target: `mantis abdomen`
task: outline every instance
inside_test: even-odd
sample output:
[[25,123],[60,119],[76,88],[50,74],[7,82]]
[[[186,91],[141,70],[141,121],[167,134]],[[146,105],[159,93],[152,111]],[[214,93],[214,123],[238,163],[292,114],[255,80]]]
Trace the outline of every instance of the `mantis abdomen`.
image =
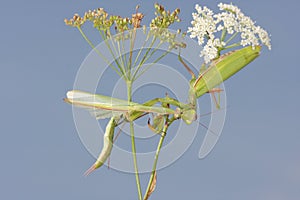
[[115,119],[116,118],[112,117],[106,127],[105,133],[103,137],[103,147],[96,161],[85,173],[86,177],[88,175],[96,169],[102,166],[110,155],[112,150],[113,144],[114,130],[117,124],[116,125]]

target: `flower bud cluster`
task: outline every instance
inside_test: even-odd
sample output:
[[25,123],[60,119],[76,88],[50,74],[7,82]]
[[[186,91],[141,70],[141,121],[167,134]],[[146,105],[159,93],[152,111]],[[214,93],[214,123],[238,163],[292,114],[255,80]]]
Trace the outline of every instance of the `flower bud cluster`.
[[150,26],[152,28],[167,28],[172,24],[176,22],[180,22],[180,20],[178,16],[180,12],[180,10],[179,8],[175,9],[172,13],[170,11],[166,11],[164,7],[162,5],[156,4],[154,6],[156,11],[155,13],[156,17],[151,21]]

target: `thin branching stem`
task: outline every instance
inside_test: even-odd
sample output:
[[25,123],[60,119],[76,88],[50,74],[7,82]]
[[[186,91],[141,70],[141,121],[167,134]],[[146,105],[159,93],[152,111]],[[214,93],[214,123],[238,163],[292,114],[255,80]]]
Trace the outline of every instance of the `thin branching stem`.
[[88,38],[79,26],[77,27],[79,31],[88,44],[90,45],[92,49],[94,49],[99,56],[103,59],[104,59],[105,62],[120,76],[122,76],[122,75],[115,66],[114,66],[110,63],[109,62],[102,53],[95,48],[95,46]]
[[234,43],[236,44],[232,44],[228,46],[227,45],[224,49],[223,47],[223,50],[229,49],[240,46],[242,44],[238,43]]
[[[155,36],[152,40],[152,41],[149,47],[148,47],[146,52],[140,62],[135,70],[134,75],[133,73],[133,77],[135,77],[139,70],[141,68],[145,61],[149,59],[150,58],[147,58],[148,55],[154,44],[156,40],[156,38]],[[135,78],[134,79],[135,81]]]
[[128,67],[129,65],[131,69],[132,68],[136,66],[132,66],[132,59],[134,46],[136,35],[136,28],[134,28],[133,31],[133,35],[130,42],[130,52]]
[[[105,37],[105,33],[104,35],[100,30],[99,32],[106,45],[109,50],[110,54],[114,57],[113,58],[117,65],[121,73],[121,74],[125,74],[125,70],[122,64],[121,66],[118,60],[115,55],[115,54],[112,49],[110,44],[109,43],[108,39]],[[111,39],[111,40],[113,44],[113,39]]]
[[222,31],[221,37],[221,41],[222,43],[225,39],[227,35],[227,30],[225,27]]
[[167,51],[166,51],[158,58],[142,70],[139,74],[134,74],[136,75],[133,77],[135,81],[137,79],[143,74],[151,67],[164,57],[169,53],[170,53],[170,50],[169,50]]
[[238,32],[236,32],[225,42],[225,46],[238,35]]
[[119,56],[119,60],[120,60],[122,66],[123,66],[125,74],[124,72],[123,76],[126,77],[127,80],[130,80],[130,77],[128,75],[128,70],[125,64],[125,61],[122,59],[124,59],[123,57],[123,53],[122,55],[120,44],[120,40],[117,40],[117,52]]
[[[126,38],[125,38],[126,36],[124,30],[122,33],[122,36],[120,40],[118,40],[122,42],[121,43],[120,48],[121,46],[120,53],[121,51],[120,56],[122,59],[124,64],[124,68],[125,67],[127,72],[130,72],[131,70],[130,68],[132,67],[128,65],[127,55],[126,57],[127,52],[125,50],[125,44]],[[131,80],[130,76],[128,74],[128,79]]]
[[144,42],[137,55],[134,62],[133,66],[136,66],[136,64],[138,60],[138,59],[140,56],[145,47],[146,43],[147,45],[148,40],[150,37],[149,38],[150,35],[150,31],[147,35],[147,36]]
[[[119,62],[119,63],[122,62],[122,58],[120,53],[119,52],[116,47],[115,42],[117,40],[116,36],[114,40],[113,36],[111,39],[113,48],[115,52],[120,56],[118,56]],[[123,65],[121,65],[124,72],[123,74],[124,78],[125,81],[129,80],[129,77],[127,77],[126,67],[123,63]]]

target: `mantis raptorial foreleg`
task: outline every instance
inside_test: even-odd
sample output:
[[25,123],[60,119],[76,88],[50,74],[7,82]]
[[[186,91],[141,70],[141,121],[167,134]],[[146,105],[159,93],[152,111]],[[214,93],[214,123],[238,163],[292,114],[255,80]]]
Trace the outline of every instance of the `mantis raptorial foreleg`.
[[[160,103],[165,104],[172,105],[180,109],[178,110],[173,114],[180,116],[180,110],[186,110],[190,108],[190,106],[189,104],[185,104],[180,102],[179,101],[168,96],[167,96],[163,98],[156,98],[148,101],[143,104],[143,106],[148,106],[150,109],[150,107],[155,105],[156,103]],[[127,118],[129,121],[133,121],[139,118],[144,115],[145,112],[141,111],[131,111],[130,113],[129,111]],[[164,105],[162,109],[169,109],[169,107]],[[159,114],[158,112],[157,114]]]
[[[148,120],[148,125],[149,129],[158,134],[162,134],[161,133],[165,124],[166,123],[167,123],[166,119],[168,118],[168,115],[165,116],[161,115],[154,115],[153,113],[153,121],[151,125],[150,121],[150,117]],[[170,103],[168,102],[162,102],[162,107],[169,108],[170,108]],[[168,94],[166,92],[166,98],[168,98]]]
[[[196,81],[195,77],[196,77],[194,73],[191,69],[184,61],[180,55],[180,53],[179,52],[178,59],[183,65],[187,71],[191,74],[192,78],[192,81],[194,78],[196,83],[197,82],[201,79],[202,79],[204,74],[208,72],[207,67],[206,69],[205,65],[202,65],[200,70],[200,74],[198,78],[197,79]],[[220,108],[220,98],[218,102],[217,99],[215,95],[215,93],[219,93],[223,91],[222,89],[218,88],[213,88],[209,90],[208,93],[212,93],[213,99],[215,104],[218,109]],[[193,84],[195,84],[194,82]]]
[[164,124],[165,123],[164,116],[160,115],[157,115],[153,117],[152,125],[150,122],[150,117],[148,120],[148,125],[149,129],[155,133],[160,134],[162,132]]

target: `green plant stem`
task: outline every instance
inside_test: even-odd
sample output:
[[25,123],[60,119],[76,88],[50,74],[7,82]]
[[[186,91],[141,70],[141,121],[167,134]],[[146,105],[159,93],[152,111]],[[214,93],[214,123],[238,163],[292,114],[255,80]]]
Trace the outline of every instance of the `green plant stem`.
[[[129,64],[128,66],[127,58],[126,54],[128,53],[125,51],[125,43],[126,41],[125,36],[126,38],[125,32],[122,32],[121,34],[122,36],[120,40],[118,41],[122,43],[120,43],[120,49],[121,47],[120,51],[121,53],[119,54],[121,57],[124,63],[123,64],[126,69],[126,71],[130,72],[129,71],[131,70]],[[131,80],[130,78],[129,76],[129,80]]]
[[166,120],[167,120],[166,124],[165,124],[161,134],[161,138],[160,139],[157,147],[155,156],[153,165],[151,174],[149,180],[147,188],[144,196],[144,200],[146,199],[153,182],[156,170],[157,165],[160,152],[163,142],[167,133],[167,131],[169,127],[176,119],[177,118],[171,118],[169,121],[167,116]]
[[119,59],[121,64],[121,66],[123,66],[125,74],[123,76],[127,77],[128,80],[130,80],[129,76],[128,75],[128,69],[125,64],[126,57],[125,59],[124,56],[126,56],[122,53],[121,46],[122,45],[120,41],[118,39],[117,44],[117,54],[119,55]]
[[[130,121],[130,125],[131,139],[132,151],[134,166],[136,182],[138,193],[139,200],[142,200],[142,194],[140,182],[138,168],[136,154],[135,138],[134,133],[134,128],[133,121]],[[130,102],[132,99],[132,83],[131,81],[127,81],[127,91],[128,101]]]
[[130,68],[134,67],[136,66],[132,66],[132,59],[134,46],[136,35],[136,30],[137,32],[136,28],[133,28],[133,36],[131,37],[130,44],[130,53],[128,66],[132,67]]
[[[137,74],[139,70],[148,59],[149,57],[147,59],[147,57],[153,46],[156,40],[156,38],[155,36],[152,40],[152,41],[149,47],[147,47],[147,50],[143,57],[136,68],[134,73],[133,76],[133,77],[136,77],[136,73]],[[136,78],[134,78],[135,81]]]
[[222,49],[224,50],[232,48],[237,47],[241,45],[240,43],[235,43],[233,44],[232,44],[228,46],[227,46],[224,48]]
[[[108,48],[110,53],[113,57],[113,58],[115,61],[122,75],[123,73],[125,76],[125,70],[122,65],[121,66],[113,51],[109,43],[109,39],[106,38],[104,32],[103,34],[100,30],[99,32],[103,40]],[[114,43],[113,39],[110,39],[112,44]]]
[[227,29],[223,29],[222,32],[221,38],[221,42],[223,42],[224,41],[227,34]]
[[136,55],[135,60],[133,66],[135,67],[139,57],[140,57],[140,56],[142,52],[145,48],[145,46],[147,43],[150,37],[150,33],[148,33],[146,38],[142,46],[139,50],[138,54]]
[[[166,51],[160,56],[160,57],[155,60],[144,69],[138,74],[135,74],[134,79],[135,80],[145,73],[147,70],[155,64],[169,53],[170,53],[170,50]],[[153,53],[156,51],[155,49]]]
[[225,43],[225,46],[227,46],[229,42],[235,38],[238,34],[238,32],[234,33]]
[[99,56],[103,59],[104,59],[107,64],[121,77],[123,75],[116,69],[117,68],[110,64],[109,62],[100,51],[97,51],[99,50],[95,48],[95,46],[88,38],[85,34],[80,27],[77,27],[79,31],[88,44],[90,45],[92,49],[94,49]]

